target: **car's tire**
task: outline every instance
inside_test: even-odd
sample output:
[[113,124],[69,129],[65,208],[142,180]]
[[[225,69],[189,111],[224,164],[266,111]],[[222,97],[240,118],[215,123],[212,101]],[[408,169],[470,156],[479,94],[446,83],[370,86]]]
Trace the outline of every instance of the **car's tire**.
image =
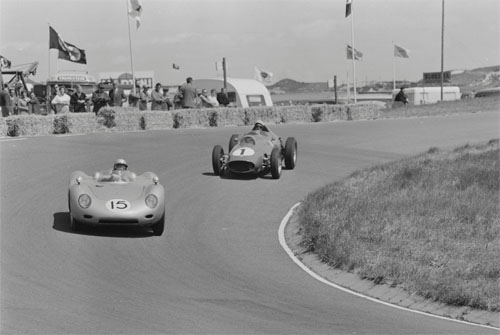
[[155,236],[160,236],[162,235],[164,231],[165,219],[165,215],[164,213],[160,220],[151,226],[152,229]]
[[75,231],[80,231],[82,227],[81,223],[77,220],[70,214],[70,227],[72,231],[77,232]]
[[294,137],[290,137],[286,139],[285,148],[285,167],[288,169],[294,169],[297,159],[297,142]]
[[213,149],[212,156],[212,162],[213,170],[214,174],[218,176],[221,175],[222,171],[222,164],[221,160],[224,154],[223,147],[219,145],[215,145]]
[[273,179],[279,179],[281,175],[282,169],[282,161],[281,152],[280,148],[276,147],[272,150],[271,157],[270,166],[271,174]]
[[233,134],[230,139],[229,141],[228,150],[229,154],[237,143],[238,144],[239,139],[239,135],[237,134]]

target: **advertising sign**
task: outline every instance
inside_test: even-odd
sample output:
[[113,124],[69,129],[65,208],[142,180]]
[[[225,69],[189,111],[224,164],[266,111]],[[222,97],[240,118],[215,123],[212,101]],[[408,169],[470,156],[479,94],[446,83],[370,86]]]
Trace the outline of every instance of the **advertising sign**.
[[[117,84],[117,86],[125,90],[130,90],[133,86],[133,78],[132,73],[128,72],[100,72],[99,75],[99,82],[109,84],[111,80],[115,81]],[[134,73],[136,82],[142,87],[143,86],[153,87],[154,83],[154,71],[136,71]]]

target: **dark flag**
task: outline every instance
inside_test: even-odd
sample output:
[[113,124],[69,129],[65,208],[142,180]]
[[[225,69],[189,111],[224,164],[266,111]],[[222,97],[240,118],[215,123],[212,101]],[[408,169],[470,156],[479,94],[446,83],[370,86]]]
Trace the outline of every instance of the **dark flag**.
[[70,43],[64,41],[60,36],[53,28],[49,26],[49,32],[50,36],[49,41],[49,49],[55,49],[59,50],[59,54],[58,58],[66,60],[77,63],[86,64],[86,59],[85,50],[81,49]]
[[174,63],[173,62],[172,67],[173,69],[178,70],[180,69],[180,66]]
[[346,0],[346,7],[345,16],[346,18],[351,15],[351,10],[352,0]]

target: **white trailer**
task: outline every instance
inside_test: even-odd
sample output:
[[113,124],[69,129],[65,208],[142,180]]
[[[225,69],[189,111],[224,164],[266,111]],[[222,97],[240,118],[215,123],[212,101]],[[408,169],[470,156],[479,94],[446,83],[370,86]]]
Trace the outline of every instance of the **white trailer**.
[[[230,100],[233,106],[240,107],[265,106],[273,106],[270,94],[265,85],[258,81],[253,79],[227,78],[227,92]],[[224,80],[220,77],[215,79],[197,79],[193,80],[193,87],[200,89],[206,89],[210,92],[211,89],[216,89],[218,94],[224,86]]]
[[[409,88],[405,88],[404,91],[408,99],[409,105],[417,105],[437,103],[437,102],[441,101],[441,87],[413,87]],[[443,101],[449,101],[460,100],[461,98],[460,88],[455,86],[447,86],[443,88]],[[393,102],[395,97],[398,93],[399,89],[392,90],[392,100]]]

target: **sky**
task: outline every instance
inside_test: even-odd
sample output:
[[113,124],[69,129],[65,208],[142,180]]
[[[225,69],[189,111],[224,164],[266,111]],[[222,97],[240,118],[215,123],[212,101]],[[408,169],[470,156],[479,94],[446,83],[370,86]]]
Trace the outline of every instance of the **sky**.
[[[98,78],[101,72],[131,72],[133,62],[133,71],[153,71],[157,82],[169,85],[182,84],[189,75],[195,79],[221,77],[223,72],[216,70],[215,64],[225,58],[228,65],[228,77],[253,78],[255,67],[273,74],[273,83],[286,78],[304,82],[325,82],[337,75],[338,84],[353,80],[353,64],[346,56],[346,46],[354,41],[354,47],[363,53],[363,61],[356,61],[355,70],[357,84],[367,81],[420,80],[425,72],[440,72],[441,66],[442,0],[352,0],[352,16],[345,17],[346,0],[142,0],[141,26],[136,30],[135,22],[127,14],[127,0],[0,0],[0,54],[10,60],[13,66],[39,61],[39,66],[34,81],[46,81],[48,76],[64,70],[84,71]],[[444,21],[444,70],[471,69],[500,64],[500,0],[445,0]],[[57,50],[49,50],[49,24],[57,31],[62,39],[86,51],[87,65],[57,59]],[[393,43],[410,50],[409,58],[393,58]],[[179,64],[180,70],[174,70],[171,63]]]

